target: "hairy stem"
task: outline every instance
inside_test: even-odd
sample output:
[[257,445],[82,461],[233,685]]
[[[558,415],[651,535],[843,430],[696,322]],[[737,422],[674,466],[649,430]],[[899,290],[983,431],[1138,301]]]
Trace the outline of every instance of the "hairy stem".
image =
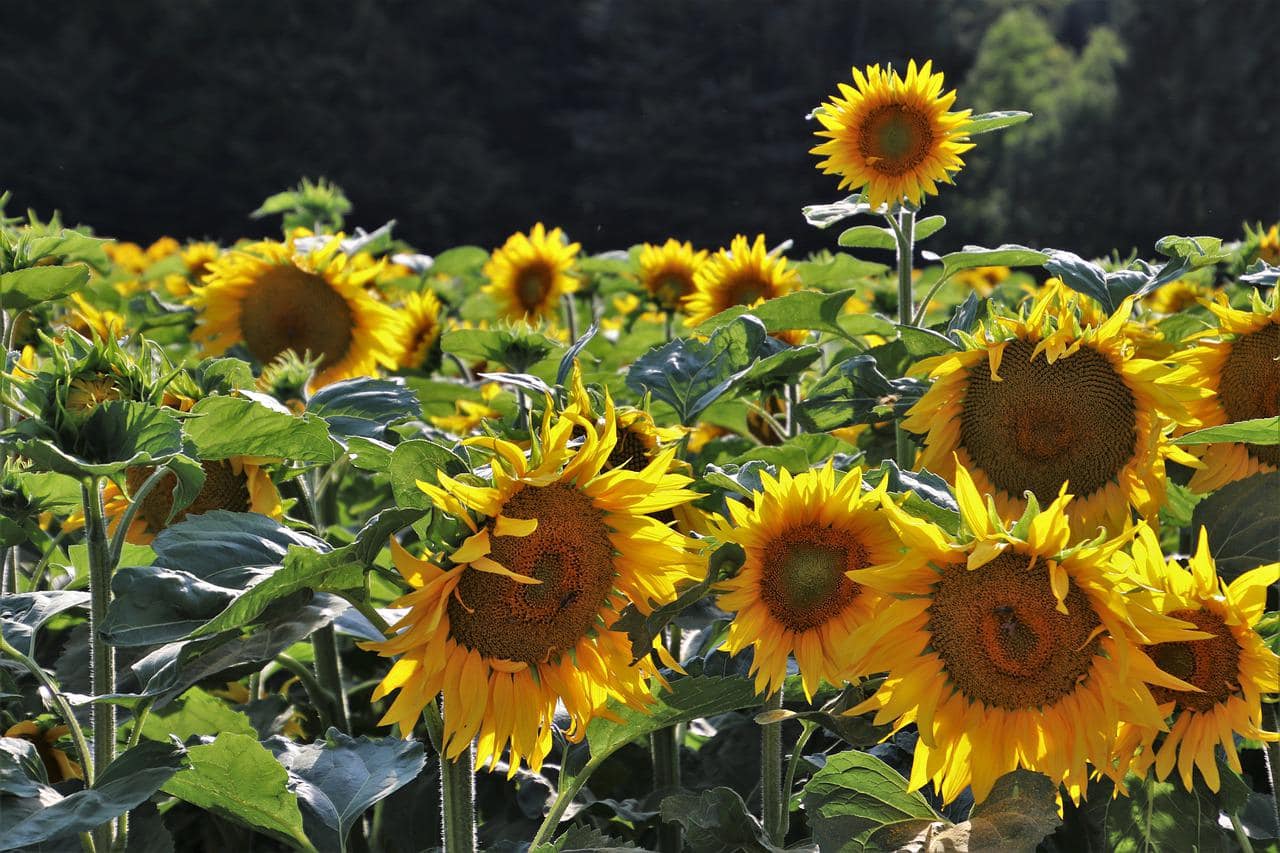
[[469,742],[458,757],[448,760],[442,752],[440,758],[441,773],[442,831],[444,853],[474,853],[476,849],[476,829],[474,799],[474,747]]
[[[772,722],[762,726],[761,779],[762,821],[768,837],[773,844],[780,846],[784,843],[787,808],[787,798],[783,788],[782,749],[782,722]],[[782,705],[782,694],[780,689],[767,698],[762,710],[767,711],[780,709]]]
[[59,685],[41,668],[37,662],[10,644],[0,634],[0,653],[11,657],[31,673],[47,692],[51,703],[67,725],[81,764],[86,785],[92,786],[95,777],[94,770],[93,755],[84,733],[69,704],[61,692]]
[[[82,483],[82,500],[85,518],[85,534],[88,553],[90,598],[90,654],[92,694],[99,697],[115,692],[115,651],[101,636],[100,631],[110,600],[110,586],[114,565],[111,561],[111,548],[108,540],[102,498],[102,480],[93,476]],[[94,766],[102,771],[111,763],[115,754],[116,726],[116,706],[109,702],[96,702],[92,705]],[[112,848],[113,822],[108,821],[94,831],[97,848],[106,852]]]
[[[678,726],[670,726],[654,732],[650,735],[650,748],[655,792],[675,793],[681,786],[680,741],[680,731]],[[675,822],[665,822],[659,825],[659,839],[658,848],[661,853],[679,853],[682,848],[682,826]],[[679,659],[683,634],[678,626],[672,625],[668,645],[675,657]]]
[[342,686],[341,665],[338,655],[336,633],[332,625],[328,625],[315,631],[311,636],[317,677],[332,701],[332,709],[333,721],[337,728],[345,733],[350,733],[349,712],[345,693]]
[[[897,220],[891,216],[887,217],[895,233],[897,248],[898,297],[898,313],[899,323],[904,326],[913,325],[913,305],[912,284],[915,212],[904,209],[899,212]],[[909,470],[914,467],[915,457],[914,444],[899,420],[895,426],[896,448],[896,462],[904,470]]]

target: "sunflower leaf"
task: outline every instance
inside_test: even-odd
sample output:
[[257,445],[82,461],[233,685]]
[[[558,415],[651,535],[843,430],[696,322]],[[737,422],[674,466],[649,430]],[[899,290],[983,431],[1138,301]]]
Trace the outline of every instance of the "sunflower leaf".
[[201,459],[216,460],[239,456],[273,457],[305,462],[329,463],[337,458],[338,450],[323,419],[310,412],[299,417],[285,411],[276,411],[256,401],[242,397],[216,396],[199,400],[191,410],[192,417],[184,421],[183,430],[186,436],[195,446]]
[[848,359],[834,366],[811,390],[808,396],[794,410],[802,425],[812,432],[823,432],[860,423],[876,423],[901,417],[921,397],[929,383],[913,378],[888,379],[881,371],[873,355],[863,354]]
[[387,470],[396,504],[401,507],[416,509],[431,509],[431,499],[415,485],[419,480],[430,483],[435,483],[439,471],[451,472],[461,465],[459,459],[445,447],[425,439],[415,439],[399,443],[392,452]]
[[1229,834],[1219,823],[1220,810],[1234,815],[1247,799],[1249,788],[1228,768],[1219,763],[1223,786],[1218,794],[1208,791],[1198,773],[1190,792],[1184,789],[1180,780],[1158,781],[1150,777],[1129,776],[1124,780],[1130,796],[1112,799],[1106,807],[1104,829],[1108,849],[1118,853],[1141,853],[1159,850],[1196,850],[1202,853],[1238,850]]
[[1034,853],[1041,841],[1061,824],[1056,805],[1057,788],[1047,776],[1022,769],[1000,776],[985,800],[974,806],[968,820],[938,832],[932,837],[942,850],[970,851],[1000,850],[1004,853]]
[[17,270],[0,274],[0,308],[13,311],[25,309],[43,302],[59,299],[82,289],[88,281],[89,271],[85,265],[70,266],[40,266]]
[[98,406],[83,427],[78,430],[72,447],[64,447],[46,437],[37,437],[39,429],[33,420],[23,420],[4,440],[19,454],[31,460],[36,471],[51,471],[80,479],[117,475],[131,467],[158,464],[183,451],[180,423],[166,410],[143,403],[131,401],[111,401]]
[[64,590],[15,594],[0,597],[0,624],[4,639],[25,654],[34,655],[35,632],[57,614],[76,607],[88,607],[90,598],[88,592]]
[[664,821],[680,823],[684,827],[686,843],[694,853],[726,853],[731,850],[746,853],[782,853],[782,849],[772,844],[760,821],[750,812],[739,794],[728,787],[717,787],[710,790],[697,793],[680,793],[665,797],[661,803],[661,811]]
[[698,325],[698,333],[709,334],[728,325],[739,317],[749,314],[761,320],[770,334],[791,330],[810,330],[829,333],[843,337],[849,336],[839,322],[843,314],[844,307],[848,300],[856,295],[856,291],[850,289],[829,293],[805,290],[766,300],[755,306],[736,306],[720,313]]
[[799,261],[793,265],[805,287],[831,292],[848,289],[852,284],[861,280],[867,282],[889,270],[886,265],[859,259],[848,253],[840,253],[821,260]]
[[884,834],[892,832],[895,838],[912,838],[920,831],[934,824],[948,825],[947,821],[935,812],[920,793],[907,791],[907,780],[879,759],[855,750],[849,750],[829,757],[825,766],[816,772],[804,787],[802,801],[816,842],[820,850],[844,853],[857,853],[900,848],[898,843],[885,844]]
[[327,422],[332,433],[348,438],[354,436],[382,440],[386,437],[388,427],[396,422],[420,416],[420,405],[414,393],[406,387],[403,379],[375,379],[361,377],[331,384],[319,390],[307,400],[306,411],[321,417]]
[[858,225],[847,229],[840,234],[837,241],[840,246],[848,248],[861,248],[891,250],[896,249],[896,238],[892,230],[885,227],[869,225]]
[[1008,110],[1006,111],[994,111],[971,116],[965,124],[958,128],[958,132],[970,136],[974,136],[1008,128],[1024,122],[1032,118],[1033,114],[1025,111]]
[[1051,257],[1044,252],[1016,244],[1003,244],[990,250],[979,246],[965,246],[961,251],[949,253],[941,257],[944,275],[949,276],[961,270],[987,266],[1036,266],[1044,264]]
[[1249,267],[1246,273],[1239,277],[1239,282],[1256,287],[1273,287],[1280,283],[1280,267],[1273,266],[1262,260],[1258,260]]
[[1272,416],[1214,426],[1192,432],[1172,440],[1175,445],[1198,445],[1216,443],[1246,443],[1260,445],[1273,445],[1280,444],[1280,416]]
[[1203,526],[1220,576],[1226,583],[1252,568],[1280,559],[1280,526],[1277,522],[1276,507],[1280,506],[1280,471],[1253,475],[1226,485],[1195,506],[1192,515],[1192,530],[1198,530]]

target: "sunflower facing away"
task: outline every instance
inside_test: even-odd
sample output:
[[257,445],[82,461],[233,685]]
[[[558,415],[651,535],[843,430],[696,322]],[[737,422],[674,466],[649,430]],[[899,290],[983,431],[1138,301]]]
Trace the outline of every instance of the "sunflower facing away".
[[696,274],[694,292],[685,297],[686,325],[692,327],[734,306],[753,306],[767,300],[788,294],[800,286],[798,272],[787,267],[787,260],[779,253],[768,253],[764,235],[760,233],[751,244],[745,235],[735,235],[728,250],[722,248],[701,266]]
[[943,74],[933,74],[931,61],[919,67],[911,60],[905,80],[895,71],[875,65],[867,68],[865,74],[853,67],[854,86],[839,84],[840,93],[814,112],[824,128],[815,132],[828,140],[811,149],[810,153],[826,156],[817,166],[826,174],[840,174],[840,188],[861,188],[873,210],[882,204],[896,205],[905,198],[918,207],[926,194],[937,195],[937,182],[952,183],[952,174],[964,166],[960,155],[972,148],[964,129],[971,111],[948,112],[956,97],[955,90],[942,94]]
[[1206,393],[1192,386],[1193,371],[1135,357],[1125,330],[1133,299],[1129,297],[1104,323],[1082,325],[1075,295],[1051,286],[1016,317],[999,317],[989,331],[981,323],[973,336],[964,336],[965,349],[919,362],[915,370],[928,373],[935,383],[901,422],[907,430],[927,435],[918,465],[951,480],[958,464],[969,472],[983,494],[993,495],[1002,516],[1013,519],[1025,509],[1028,490],[1043,504],[1053,500],[1065,482],[1077,497],[1069,507],[1074,535],[1092,537],[1102,525],[1115,533],[1131,521],[1131,507],[1150,519],[1162,505],[1166,488],[1164,458],[1195,465],[1195,459],[1167,440],[1169,422],[1193,423],[1186,406]]
[[884,501],[884,508],[908,549],[922,558],[919,567],[894,566],[862,572],[862,583],[899,599],[877,620],[877,634],[867,655],[868,670],[889,672],[880,691],[848,713],[876,711],[875,724],[892,723],[896,730],[915,722],[920,732],[909,783],[913,791],[931,779],[946,803],[971,784],[976,802],[985,799],[997,778],[1021,766],[1046,775],[1078,799],[1089,778],[1086,764],[1109,766],[1119,723],[1132,720],[1158,730],[1164,724],[1148,684],[1184,689],[1188,685],[1159,670],[1137,645],[1199,637],[1176,621],[1130,603],[1118,590],[1113,557],[1130,535],[1068,547],[1072,535],[1067,507],[1072,497],[1064,493],[1042,511],[1034,504],[1011,529],[997,523],[963,467],[956,470],[956,497],[971,538],[958,539]]
[[1158,644],[1148,650],[1156,665],[1197,688],[1194,692],[1158,687],[1151,690],[1163,713],[1175,716],[1172,726],[1157,748],[1154,743],[1158,731],[1135,724],[1123,726],[1118,747],[1119,763],[1114,774],[1119,783],[1128,768],[1144,776],[1154,762],[1158,779],[1164,780],[1176,764],[1185,788],[1191,790],[1193,769],[1197,767],[1210,790],[1217,791],[1221,783],[1215,751],[1220,745],[1232,770],[1242,772],[1233,735],[1265,741],[1279,740],[1280,734],[1262,730],[1261,695],[1280,693],[1280,659],[1264,643],[1252,626],[1264,615],[1267,587],[1280,581],[1280,562],[1264,565],[1243,573],[1227,587],[1218,577],[1203,527],[1197,549],[1186,570],[1173,561],[1165,564],[1156,535],[1144,528],[1133,550],[1134,572],[1160,612],[1192,624],[1210,638]]
[[[1199,345],[1174,357],[1193,372],[1193,381],[1211,395],[1196,402],[1197,428],[1280,415],[1280,303],[1273,288],[1268,301],[1254,291],[1249,311],[1231,308],[1224,295],[1208,305],[1219,321],[1217,338],[1202,339]],[[1192,478],[1189,488],[1201,492],[1212,491],[1230,482],[1261,472],[1280,470],[1280,445],[1218,443],[1193,446],[1191,450],[1200,457],[1203,465]]]
[[709,253],[705,250],[695,251],[689,242],[681,243],[674,239],[668,239],[661,247],[645,243],[639,255],[639,279],[656,303],[666,312],[674,312],[679,310],[684,299],[694,291],[697,272],[706,261]]
[[256,361],[266,365],[287,349],[321,359],[312,389],[350,378],[375,375],[379,370],[396,368],[402,343],[402,318],[367,292],[365,284],[377,275],[377,267],[353,272],[349,257],[341,251],[342,234],[307,253],[294,245],[301,232],[284,242],[264,241],[227,253],[209,264],[205,286],[192,294],[197,310],[197,324],[192,336],[207,355],[220,355],[232,346],[242,342]]
[[[251,457],[232,457],[227,459],[201,462],[206,477],[203,487],[193,502],[168,520],[173,504],[173,490],[176,484],[172,474],[166,475],[145,497],[126,534],[126,540],[132,544],[148,545],[161,530],[188,517],[219,509],[234,512],[252,512],[278,519],[283,515],[281,496],[266,470],[262,467],[268,460]],[[103,491],[104,509],[112,535],[132,500],[114,484],[108,482]],[[126,484],[129,494],[135,493],[149,478],[154,471],[152,467],[140,466],[126,469]]]
[[849,668],[851,656],[863,649],[862,637],[875,613],[885,604],[879,593],[856,582],[862,570],[899,561],[900,541],[880,507],[884,489],[863,492],[861,469],[856,468],[838,478],[830,462],[825,468],[809,470],[793,477],[783,469],[776,480],[766,473],[762,475],[763,492],[755,493],[751,509],[736,501],[728,501],[731,523],[721,520],[714,534],[721,541],[737,542],[747,555],[739,574],[720,585],[719,607],[736,613],[723,648],[732,654],[754,646],[752,669],[757,691],[768,696],[780,688],[786,676],[788,656],[795,655],[806,696],[811,699],[821,680],[838,685]]
[[57,747],[58,740],[68,736],[70,729],[65,725],[48,725],[32,720],[19,722],[5,730],[2,736],[8,738],[15,738],[25,740],[33,744],[44,767],[49,783],[54,784],[71,779],[84,779],[82,766],[70,758],[64,750]]
[[556,313],[562,296],[576,292],[580,281],[570,274],[581,246],[577,243],[569,243],[560,227],[547,232],[542,223],[536,223],[528,235],[521,232],[511,236],[502,247],[494,251],[482,270],[490,283],[481,289],[498,303],[501,315],[510,319],[542,319]]
[[[469,485],[440,473],[438,485],[418,483],[438,509],[464,521],[474,533],[450,554],[417,559],[392,541],[393,561],[413,590],[397,603],[411,610],[395,627],[399,634],[367,647],[398,658],[374,694],[374,700],[400,690],[381,724],[397,723],[408,736],[426,704],[443,691],[446,757],[457,758],[478,735],[477,764],[493,766],[509,745],[512,774],[522,760],[537,770],[550,749],[558,701],[572,721],[566,737],[579,741],[588,723],[610,697],[639,709],[650,699],[648,676],[658,672],[647,658],[634,667],[627,635],[609,629],[628,603],[645,613],[674,597],[676,583],[693,577],[699,567],[683,536],[650,515],[693,500],[688,478],[667,472],[675,450],[665,451],[639,472],[621,468],[602,471],[615,446],[615,412],[607,399],[603,430],[571,406],[553,419],[549,411],[529,457],[516,444],[490,437],[468,439],[467,444],[492,452],[490,485]],[[655,650],[669,666],[674,664],[657,642]]]

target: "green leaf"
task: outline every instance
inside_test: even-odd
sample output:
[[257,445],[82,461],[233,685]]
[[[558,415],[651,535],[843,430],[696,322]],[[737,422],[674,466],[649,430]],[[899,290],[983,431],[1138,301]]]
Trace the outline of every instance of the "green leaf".
[[875,277],[885,273],[888,269],[887,265],[859,259],[848,253],[839,253],[822,260],[800,261],[793,265],[805,288],[814,288],[830,292],[844,290],[856,283],[868,282]]
[[354,739],[330,727],[324,740],[302,746],[277,735],[264,743],[292,777],[291,789],[297,794],[305,812],[304,821],[308,826],[308,836],[327,849],[347,850],[346,839],[352,827],[370,806],[412,781],[426,765],[422,742],[396,738],[370,739],[366,737]]
[[300,850],[315,851],[305,834],[297,796],[287,789],[288,773],[256,739],[245,734],[222,733],[211,743],[189,749],[191,768],[174,776],[162,787],[166,793],[225,818],[235,821],[272,836]]
[[944,335],[931,330],[910,325],[899,325],[897,327],[899,335],[909,354],[915,358],[923,358],[957,351],[961,348],[951,339]]
[[380,440],[356,436],[348,437],[347,446],[347,454],[353,466],[362,470],[386,473],[389,467],[394,446]]
[[201,458],[207,460],[225,459],[234,456],[262,456],[309,462],[329,463],[337,459],[337,450],[324,420],[311,413],[298,417],[283,409],[274,409],[246,397],[206,397],[195,404],[183,428],[186,435],[195,446]]
[[38,266],[0,274],[0,308],[12,311],[22,310],[43,302],[62,298],[83,288],[89,277],[89,268],[82,265],[70,266]]
[[858,225],[845,230],[839,236],[837,241],[840,246],[848,248],[862,248],[892,250],[896,249],[896,238],[893,231],[885,227],[869,225]]
[[926,391],[929,383],[915,378],[889,379],[882,373],[873,356],[864,354],[848,359],[832,367],[795,409],[795,414],[807,429],[814,432],[824,432],[858,423],[876,423],[902,417]]
[[191,516],[162,530],[152,543],[155,565],[184,571],[220,586],[242,589],[261,574],[260,568],[282,565],[290,546],[323,549],[328,547],[323,541],[309,534],[293,530],[270,518],[256,514],[214,510],[197,516]]
[[[1238,849],[1229,833],[1218,824],[1218,817],[1223,805],[1217,796],[1205,788],[1197,773],[1192,791],[1185,790],[1180,780],[1159,781],[1130,775],[1124,780],[1130,796],[1112,799],[1106,808],[1104,830],[1108,848],[1113,853],[1157,853],[1168,850],[1193,851],[1197,853],[1227,853]],[[1225,790],[1228,777],[1223,779]],[[1229,799],[1234,795],[1228,790]]]
[[771,844],[761,823],[747,808],[741,797],[729,787],[718,787],[699,793],[681,793],[665,797],[660,804],[663,821],[680,823],[684,828],[686,842],[693,853],[781,853],[782,849]]
[[977,246],[966,246],[960,251],[946,254],[941,257],[944,275],[951,275],[958,271],[985,266],[1039,266],[1049,260],[1049,254],[1016,244],[1003,244],[993,249],[989,249]]
[[528,853],[626,853],[626,851],[639,851],[642,849],[629,842],[624,842],[603,834],[597,828],[578,823],[574,823],[553,842],[541,844],[531,849]]
[[803,802],[815,840],[823,853],[861,853],[893,848],[870,844],[872,836],[883,828],[908,823],[918,829],[936,822],[947,823],[929,805],[920,793],[907,791],[907,781],[896,771],[871,755],[851,750],[831,756],[824,767],[815,773],[803,789]]
[[733,387],[740,393],[763,392],[780,388],[789,382],[795,381],[799,374],[821,358],[822,352],[817,346],[806,345],[798,347],[788,347],[756,361],[745,371],[740,374]]
[[60,447],[45,439],[12,438],[15,450],[32,461],[36,470],[56,472],[80,479],[120,474],[130,467],[158,464],[182,452],[181,426],[167,410],[135,401],[111,401],[98,406],[85,424],[77,433],[75,446],[71,448]]
[[1215,264],[1230,258],[1231,252],[1222,248],[1222,239],[1217,237],[1188,237],[1168,235],[1157,241],[1155,247],[1158,252],[1167,257],[1186,260],[1190,269],[1197,269]]
[[34,655],[35,632],[50,619],[71,608],[89,606],[90,597],[88,592],[64,590],[16,594],[0,597],[0,626],[5,640],[25,654]]
[[839,322],[845,316],[844,307],[850,298],[856,295],[855,290],[845,290],[833,293],[806,290],[767,300],[753,307],[737,306],[720,313],[700,324],[697,328],[700,334],[709,334],[728,325],[743,315],[750,314],[763,322],[767,331],[771,334],[794,329],[826,332],[843,337],[850,335]]
[[421,415],[421,408],[416,396],[406,387],[402,379],[375,379],[361,377],[331,384],[319,390],[307,400],[306,412],[323,417],[332,432],[348,437],[355,436],[376,439],[384,438],[390,424]]
[[256,731],[246,715],[233,709],[229,704],[197,687],[188,690],[161,711],[154,711],[147,716],[142,728],[142,736],[151,740],[168,742],[171,736],[185,742],[192,737],[200,735],[215,736],[224,732],[256,737]]
[[463,329],[446,332],[441,339],[442,350],[467,360],[496,362],[516,373],[527,373],[536,365],[564,349],[564,345],[541,334],[527,329]]
[[393,493],[397,506],[418,509],[428,509],[432,507],[431,499],[416,486],[418,480],[435,484],[439,470],[447,473],[460,464],[460,460],[447,448],[426,439],[414,439],[397,445],[391,455],[387,471],[391,482]]
[[145,742],[121,754],[98,775],[94,788],[81,790],[68,796],[53,800],[58,795],[50,789],[42,799],[48,805],[12,826],[0,825],[0,851],[11,850],[87,831],[141,804],[173,777],[183,766],[186,752],[182,746],[171,743]]
[[1272,416],[1214,426],[1192,432],[1175,439],[1173,443],[1179,445],[1199,445],[1203,444],[1237,442],[1259,445],[1271,445],[1280,444],[1280,416]]
[[977,851],[998,850],[1002,853],[1034,853],[1042,840],[1049,835],[1061,824],[1056,805],[1057,787],[1048,777],[1023,769],[1018,769],[999,778],[984,801],[974,805],[968,820],[934,834],[934,840],[942,850]]
[[440,275],[459,276],[478,274],[480,270],[488,259],[490,253],[481,247],[464,245],[449,249],[435,256],[431,269],[431,273]]
[[958,132],[973,136],[1004,129],[1024,122],[1032,118],[1032,113],[1023,111],[1009,110],[983,113],[971,116],[969,120],[959,128]]
[[947,223],[946,217],[939,215],[935,215],[922,218],[915,222],[914,235],[915,241],[921,241],[931,236],[941,230]]
[[34,743],[26,739],[15,737],[0,737],[0,796],[6,795],[20,797],[37,797],[50,784],[41,758]]
[[1197,505],[1192,514],[1192,528],[1197,531],[1203,526],[1220,576],[1228,582],[1248,570],[1280,559],[1280,520],[1276,509],[1280,506],[1280,471],[1258,474],[1227,484]]
[[210,583],[186,572],[158,567],[140,567],[127,566],[117,569],[111,579],[113,598],[99,630],[105,640],[114,646],[137,646],[162,644],[183,638],[223,611],[236,598],[236,590]]

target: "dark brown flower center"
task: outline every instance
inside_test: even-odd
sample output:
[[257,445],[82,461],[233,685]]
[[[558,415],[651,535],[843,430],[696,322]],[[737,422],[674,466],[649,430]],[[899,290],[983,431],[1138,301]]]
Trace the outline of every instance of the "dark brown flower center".
[[554,271],[545,264],[540,262],[528,265],[518,273],[515,283],[515,295],[520,305],[526,313],[534,313],[541,310],[554,281]]
[[321,367],[329,366],[341,360],[351,347],[353,339],[353,313],[345,298],[321,276],[290,265],[277,265],[261,275],[241,302],[239,324],[246,346],[256,359],[265,365],[287,350],[320,358]]
[[846,572],[867,567],[870,563],[867,551],[850,530],[809,523],[789,528],[770,541],[760,555],[761,573],[759,595],[775,619],[793,631],[804,631],[820,626],[841,613],[860,593],[861,587],[847,577]]
[[649,463],[649,448],[642,433],[632,427],[617,427],[617,440],[606,461],[603,470],[609,470],[620,468],[635,472],[643,471]]
[[[1273,323],[1259,330],[1240,337],[1230,344],[1230,352],[1222,368],[1219,386],[1219,398],[1230,422],[1277,416],[1280,412],[1280,324]],[[1250,456],[1269,465],[1280,465],[1280,445],[1246,444]]]
[[1222,618],[1211,611],[1200,609],[1185,609],[1168,614],[1174,618],[1193,623],[1197,629],[1213,635],[1209,639],[1155,644],[1149,654],[1160,669],[1198,688],[1204,692],[1179,691],[1157,686],[1150,689],[1158,704],[1175,701],[1178,707],[1203,713],[1224,702],[1239,690],[1240,646]]
[[[251,503],[247,479],[243,473],[236,474],[230,462],[226,460],[201,462],[207,476],[204,485],[194,501],[186,508],[177,513],[171,523],[176,523],[191,515],[199,515],[217,508],[240,513],[249,511]],[[166,474],[144,498],[138,514],[145,520],[149,532],[154,534],[165,528],[168,517],[173,505],[173,490],[176,481],[172,474]],[[152,474],[155,468],[145,466],[129,468],[126,472],[126,483],[130,494],[135,493]]]
[[896,177],[915,168],[926,158],[934,143],[934,136],[928,116],[918,109],[902,104],[886,104],[874,110],[866,117],[858,139],[859,151],[870,168],[884,175]]

